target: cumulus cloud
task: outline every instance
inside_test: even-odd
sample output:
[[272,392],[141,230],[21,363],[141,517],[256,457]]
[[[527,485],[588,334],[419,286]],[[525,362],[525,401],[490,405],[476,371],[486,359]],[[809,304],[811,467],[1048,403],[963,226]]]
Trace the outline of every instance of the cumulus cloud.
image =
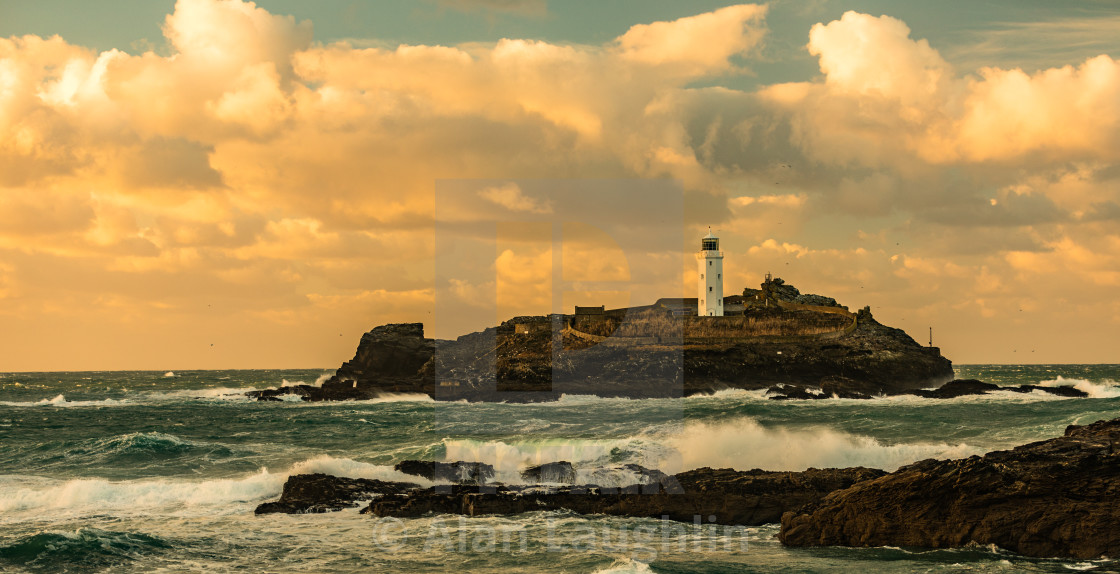
[[[637,24],[598,46],[512,38],[458,45],[314,43],[312,25],[240,0],[179,0],[162,27],[171,53],[96,52],[54,36],[0,38],[0,298],[4,341],[34,328],[37,318],[72,316],[84,334],[108,328],[130,341],[136,328],[119,310],[184,334],[183,345],[204,341],[203,327],[281,343],[265,333],[275,325],[308,327],[300,354],[280,353],[303,364],[332,364],[352,351],[351,337],[330,346],[308,342],[339,324],[356,333],[384,320],[425,320],[436,292],[432,285],[434,179],[677,179],[683,184],[689,234],[713,223],[743,260],[727,263],[737,282],[752,285],[763,270],[796,270],[817,291],[855,295],[873,288],[888,309],[925,308],[909,292],[998,320],[1012,312],[993,293],[1020,290],[1028,307],[1058,292],[1043,271],[1058,268],[1097,288],[1115,287],[1117,186],[1120,142],[1120,64],[1107,54],[1036,72],[1002,68],[958,69],[898,19],[851,13],[806,31],[806,51],[819,61],[820,76],[746,91],[721,86],[722,79],[745,73],[767,39],[766,6],[736,5],[671,21]],[[556,215],[560,208],[516,186],[498,184],[481,192],[493,214]],[[104,336],[87,357],[112,357],[115,362],[55,364],[44,335],[24,348],[29,368],[135,366]],[[449,7],[528,14],[541,2],[442,2]],[[543,254],[511,251],[501,269],[512,271],[543,266]],[[232,355],[192,355],[198,366],[248,365]],[[458,285],[465,296],[498,286],[476,277]],[[216,304],[235,310],[219,319],[198,320],[197,312]],[[588,265],[585,274],[618,274],[608,265]]]
[[553,211],[552,205],[548,201],[526,196],[515,182],[506,185],[487,188],[479,192],[480,196],[494,204],[513,212],[525,212],[537,214],[547,214]]

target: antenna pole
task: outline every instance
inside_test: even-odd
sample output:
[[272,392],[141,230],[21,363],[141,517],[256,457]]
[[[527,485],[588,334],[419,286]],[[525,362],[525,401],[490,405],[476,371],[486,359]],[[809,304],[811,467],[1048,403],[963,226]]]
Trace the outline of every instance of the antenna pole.
[[930,326],[929,329],[929,346],[932,347],[932,326]]

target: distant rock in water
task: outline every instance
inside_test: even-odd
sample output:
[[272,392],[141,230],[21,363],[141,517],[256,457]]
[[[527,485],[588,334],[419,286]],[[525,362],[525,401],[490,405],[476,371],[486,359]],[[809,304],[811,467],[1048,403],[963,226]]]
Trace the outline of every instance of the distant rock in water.
[[387,324],[364,333],[353,358],[320,386],[300,385],[247,393],[258,400],[275,400],[290,394],[309,401],[369,399],[388,394],[426,394],[437,400],[528,402],[557,400],[562,394],[636,398],[661,398],[713,393],[726,388],[763,389],[777,384],[830,389],[823,392],[856,398],[925,387],[953,379],[952,363],[935,348],[921,346],[903,331],[878,324],[867,307],[853,314],[829,297],[804,294],[777,278],[768,284],[767,299],[758,299],[759,290],[744,291],[742,316],[682,317],[672,303],[605,311],[593,318],[566,315],[515,317],[499,325],[449,341],[425,338],[421,323]]
[[[945,399],[973,395],[984,395],[997,391],[1007,391],[1021,393],[1028,393],[1037,391],[1063,397],[1080,398],[1089,397],[1088,393],[1067,385],[1053,387],[1033,385],[1024,385],[1003,387],[973,379],[951,381],[934,390],[921,389],[881,393],[887,396],[899,396],[908,395],[934,399]],[[842,387],[829,382],[822,383],[820,392],[794,385],[777,385],[767,390],[768,397],[772,400],[806,400],[835,398],[870,399],[874,396],[855,391],[845,390],[849,388],[861,388],[854,384],[850,387]]]
[[286,481],[279,501],[263,503],[256,508],[255,514],[284,513],[290,514],[305,513],[321,513],[356,507],[359,500],[367,500],[377,495],[396,494],[419,488],[418,484],[367,479],[358,479],[339,477],[319,473],[290,476]]
[[876,479],[860,482],[783,516],[779,539],[789,546],[902,546],[944,548],[991,544],[1027,556],[1090,559],[1120,555],[1120,419],[1068,427],[1062,437],[959,460],[918,462]]

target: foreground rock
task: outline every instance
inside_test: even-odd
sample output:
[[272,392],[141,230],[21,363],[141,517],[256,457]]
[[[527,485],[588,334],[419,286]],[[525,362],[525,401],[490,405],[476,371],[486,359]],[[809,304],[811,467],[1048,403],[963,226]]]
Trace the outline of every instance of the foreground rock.
[[[1003,387],[973,379],[952,380],[936,389],[922,389],[886,392],[879,395],[892,396],[912,395],[924,398],[943,399],[974,395],[985,395],[991,392],[1002,391],[1025,393],[1037,391],[1059,396],[1078,398],[1089,397],[1088,393],[1067,385],[1052,387],[1024,384],[1024,385]],[[767,393],[771,400],[808,400],[833,398],[870,399],[873,395],[864,393],[844,390],[837,387],[835,382],[826,382],[821,385],[820,390],[816,390],[794,385],[778,385],[770,388]]]
[[419,488],[417,484],[366,479],[357,479],[338,477],[319,473],[290,476],[284,486],[279,501],[263,503],[255,509],[255,514],[282,513],[292,514],[301,513],[319,513],[357,507],[358,501],[385,494],[398,494]]
[[458,484],[475,485],[481,485],[492,481],[495,475],[495,470],[493,466],[484,463],[457,461],[448,463],[431,461],[405,460],[395,465],[394,469],[403,473],[422,477],[432,481],[444,481]]
[[416,517],[431,513],[475,516],[564,509],[579,513],[655,518],[666,517],[672,520],[691,522],[698,516],[706,523],[756,525],[777,522],[784,512],[820,499],[832,491],[884,475],[883,471],[858,467],[843,469],[812,469],[802,472],[741,471],[705,468],[684,472],[657,482],[613,488],[586,485],[554,488],[503,486],[490,487],[444,486],[385,496],[373,501],[363,512],[383,517]]
[[871,481],[860,482],[783,516],[779,540],[790,546],[911,546],[941,548],[992,544],[1026,556],[1091,558],[1120,555],[1120,419],[1083,426],[1070,426],[1062,437],[961,460],[918,462]]

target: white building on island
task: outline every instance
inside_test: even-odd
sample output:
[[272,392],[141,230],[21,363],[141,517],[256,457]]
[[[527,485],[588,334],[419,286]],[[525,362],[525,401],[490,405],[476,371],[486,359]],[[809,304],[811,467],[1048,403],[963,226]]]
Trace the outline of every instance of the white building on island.
[[723,267],[723,253],[719,249],[719,238],[713,234],[709,227],[709,233],[703,237],[700,251],[696,254],[699,270],[697,312],[699,316],[724,316],[724,308],[723,283],[722,277]]

